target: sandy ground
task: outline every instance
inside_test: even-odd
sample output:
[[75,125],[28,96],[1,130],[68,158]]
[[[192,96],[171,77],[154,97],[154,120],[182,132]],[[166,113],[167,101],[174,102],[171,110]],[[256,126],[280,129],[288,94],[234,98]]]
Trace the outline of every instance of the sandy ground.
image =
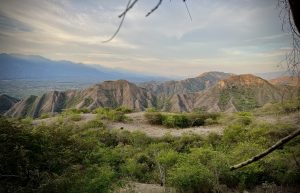
[[[106,125],[108,129],[118,129],[123,128],[123,130],[126,130],[131,132],[138,131],[143,132],[147,135],[151,137],[161,137],[167,134],[169,134],[173,136],[180,136],[187,133],[192,133],[200,135],[206,135],[213,132],[216,133],[221,134],[223,130],[223,127],[218,125],[214,126],[206,126],[187,128],[182,129],[176,128],[168,128],[161,126],[152,125],[148,124],[144,117],[144,112],[136,112],[138,113],[133,113],[125,115],[129,118],[129,121],[123,122],[105,122]],[[37,119],[33,121],[34,126],[35,125],[44,124],[50,124],[56,121],[57,121],[57,117],[53,117],[51,118],[41,119]],[[96,119],[96,115],[94,114],[81,114],[81,120],[75,123],[80,125],[88,121]]]

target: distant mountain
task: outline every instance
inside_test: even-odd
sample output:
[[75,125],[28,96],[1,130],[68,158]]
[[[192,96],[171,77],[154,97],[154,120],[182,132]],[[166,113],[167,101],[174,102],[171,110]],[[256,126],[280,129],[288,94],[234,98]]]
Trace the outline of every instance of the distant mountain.
[[171,96],[175,94],[181,94],[195,92],[201,91],[209,88],[215,85],[218,81],[229,77],[230,76],[234,75],[230,73],[218,72],[206,72],[194,78],[189,78],[184,80],[174,81],[168,81],[160,83],[150,82],[151,83],[146,83],[139,85],[141,86],[152,92],[156,95],[163,97],[166,97]]
[[19,100],[13,97],[3,94],[1,94],[0,97],[0,114],[2,114],[9,110],[10,108],[16,104]]
[[288,92],[281,87],[278,87],[271,84],[267,81],[254,75],[247,74],[243,75],[232,76],[226,79],[220,81],[214,86],[206,90],[199,92],[194,93],[178,94],[174,95],[169,99],[167,104],[164,108],[164,110],[171,111],[192,111],[196,109],[204,109],[208,111],[218,112],[221,111],[231,112],[242,111],[247,111],[255,108],[260,107],[267,103],[272,102],[280,101],[282,98],[287,99],[291,97],[291,95],[295,94],[294,90],[290,88],[290,93],[285,93]]
[[83,64],[75,63],[68,61],[56,61],[50,60],[40,56],[31,56],[15,54],[0,54],[0,80],[25,79],[31,79],[56,80],[56,79],[69,81],[76,80],[88,80],[96,82],[107,80],[111,80],[126,79],[134,82],[138,82],[154,80],[160,80],[164,79],[163,77],[159,77],[142,74],[131,72],[111,69],[103,67],[97,65],[91,66]]
[[283,76],[281,77],[269,80],[269,82],[275,85],[284,85],[295,86],[299,86],[299,82],[298,77],[294,76]]
[[37,117],[44,113],[60,112],[64,109],[69,108],[83,108],[94,109],[98,107],[109,107],[114,108],[118,107],[123,106],[140,111],[144,110],[147,108],[156,106],[156,99],[154,95],[153,95],[145,89],[138,87],[134,84],[124,80],[120,80],[116,81],[106,81],[100,84],[97,84],[89,88],[82,90],[71,90],[63,92],[55,91],[46,93],[40,97],[36,96],[31,96],[22,100],[14,105],[10,110],[6,112],[7,116],[19,117],[23,117],[28,116]]

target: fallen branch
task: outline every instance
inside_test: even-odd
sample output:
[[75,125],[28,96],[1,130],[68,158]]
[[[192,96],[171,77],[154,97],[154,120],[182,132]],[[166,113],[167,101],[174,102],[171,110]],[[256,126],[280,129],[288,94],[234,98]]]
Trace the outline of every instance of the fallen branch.
[[298,136],[300,134],[300,130],[299,127],[296,131],[285,137],[280,140],[268,149],[261,153],[253,157],[246,161],[235,165],[231,167],[230,166],[230,170],[235,170],[243,167],[257,161],[261,159],[272,152],[285,144],[290,141],[294,138]]

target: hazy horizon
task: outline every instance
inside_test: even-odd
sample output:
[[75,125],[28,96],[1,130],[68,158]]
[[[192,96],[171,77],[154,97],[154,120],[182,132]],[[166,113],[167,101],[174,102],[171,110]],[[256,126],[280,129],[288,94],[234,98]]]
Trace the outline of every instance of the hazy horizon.
[[15,0],[8,1],[0,0],[1,4],[0,11],[0,52],[30,55],[38,55],[53,60],[65,60],[78,63],[100,65],[108,68],[125,70],[160,76],[193,77],[208,71],[219,71],[239,74],[273,72],[283,70],[278,66],[285,56],[290,47],[290,36],[282,31],[282,23],[279,17],[280,10],[277,6],[277,1],[273,0],[263,1],[256,0],[250,1],[245,0],[241,1],[236,0],[224,1],[219,0],[213,1],[187,1],[192,17],[192,22],[188,17],[184,4],[180,1],[164,1],[161,7],[154,13],[146,19],[145,15],[156,3],[151,1],[141,1],[128,13],[121,31],[115,39],[108,43],[101,43],[114,33],[120,21],[118,17],[126,5],[125,1],[116,0],[112,1],[95,0],[81,1],[73,0],[67,1],[47,0],[43,1],[33,0],[25,0],[21,3]]

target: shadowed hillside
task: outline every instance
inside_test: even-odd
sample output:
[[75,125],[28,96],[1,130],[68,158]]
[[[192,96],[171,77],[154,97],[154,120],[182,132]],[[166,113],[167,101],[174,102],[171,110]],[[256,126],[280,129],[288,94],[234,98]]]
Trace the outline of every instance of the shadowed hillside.
[[156,101],[154,96],[146,90],[142,88],[138,87],[134,84],[124,80],[120,80],[118,81],[106,81],[101,84],[97,84],[89,88],[82,90],[71,90],[63,92],[54,91],[46,93],[39,97],[35,96],[31,96],[19,102],[12,107],[6,114],[7,116],[20,117],[28,116],[37,117],[44,113],[50,113],[59,112],[64,109],[71,108],[83,108],[94,109],[98,107],[108,107],[115,108],[121,106],[125,106],[136,110],[141,111],[147,108],[155,106]]

